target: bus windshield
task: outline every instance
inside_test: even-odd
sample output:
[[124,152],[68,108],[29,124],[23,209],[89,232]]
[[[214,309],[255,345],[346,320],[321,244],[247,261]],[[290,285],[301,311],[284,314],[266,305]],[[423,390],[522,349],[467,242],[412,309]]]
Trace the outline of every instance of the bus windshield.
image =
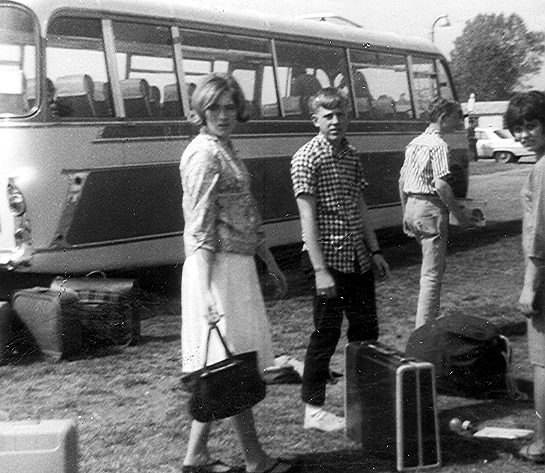
[[38,37],[34,21],[30,13],[19,7],[12,5],[1,5],[0,10],[0,117],[26,116],[35,107],[37,96],[37,84],[36,80],[38,41]]

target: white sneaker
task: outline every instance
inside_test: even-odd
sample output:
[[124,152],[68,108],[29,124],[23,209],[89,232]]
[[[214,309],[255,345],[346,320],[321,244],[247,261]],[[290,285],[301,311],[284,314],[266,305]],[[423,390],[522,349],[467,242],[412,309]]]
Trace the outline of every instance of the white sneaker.
[[305,410],[304,429],[315,429],[330,432],[344,430],[346,425],[345,419],[322,409],[313,412]]

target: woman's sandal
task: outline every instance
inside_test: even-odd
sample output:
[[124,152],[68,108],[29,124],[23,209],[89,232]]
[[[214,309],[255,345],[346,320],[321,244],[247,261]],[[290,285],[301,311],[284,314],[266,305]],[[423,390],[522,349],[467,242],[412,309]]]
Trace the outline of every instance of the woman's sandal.
[[216,460],[210,463],[202,465],[182,465],[182,473],[233,473],[243,471],[237,467],[231,467],[220,460]]
[[[295,473],[300,471],[301,467],[299,463],[280,458],[278,458],[272,466],[266,470],[259,473]],[[246,472],[249,473],[251,472]]]
[[530,445],[526,445],[519,450],[517,456],[522,459],[538,464],[545,464],[545,452],[535,453],[530,452]]

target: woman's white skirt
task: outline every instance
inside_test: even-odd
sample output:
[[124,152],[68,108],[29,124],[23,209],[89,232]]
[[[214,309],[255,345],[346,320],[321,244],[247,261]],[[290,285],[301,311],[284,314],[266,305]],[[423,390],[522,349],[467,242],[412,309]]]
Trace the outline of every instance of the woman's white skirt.
[[[257,350],[260,370],[274,365],[271,333],[253,256],[217,252],[212,271],[212,288],[221,311],[225,314],[217,325],[234,354]],[[182,372],[192,372],[204,366],[206,338],[209,326],[203,316],[203,298],[198,281],[198,271],[197,258],[203,257],[197,254],[185,258],[182,276],[182,327],[181,332]],[[211,364],[226,358],[225,351],[217,334],[213,333],[210,341],[207,364]]]

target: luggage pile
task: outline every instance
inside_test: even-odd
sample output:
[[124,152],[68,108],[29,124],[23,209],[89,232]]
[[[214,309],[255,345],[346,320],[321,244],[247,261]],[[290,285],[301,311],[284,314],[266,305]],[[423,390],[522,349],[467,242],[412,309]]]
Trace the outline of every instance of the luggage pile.
[[22,323],[40,352],[50,361],[57,361],[63,358],[71,358],[99,347],[118,345],[131,345],[138,344],[140,337],[140,319],[138,309],[134,303],[136,295],[135,279],[114,279],[89,277],[79,278],[66,278],[56,277],[49,287],[38,287],[22,289],[14,293],[11,303],[11,309],[5,309],[12,313],[2,314],[6,331],[10,332],[10,326],[15,320]]

